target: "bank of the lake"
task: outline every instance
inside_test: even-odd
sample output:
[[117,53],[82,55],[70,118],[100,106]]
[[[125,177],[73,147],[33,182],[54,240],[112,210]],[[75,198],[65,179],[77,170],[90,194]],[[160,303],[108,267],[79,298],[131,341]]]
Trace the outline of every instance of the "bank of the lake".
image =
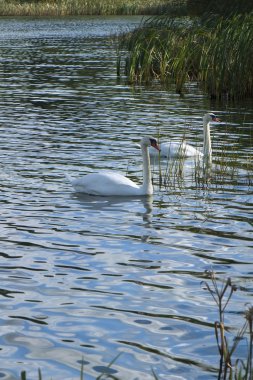
[[106,0],[108,1],[100,0],[89,0],[85,1],[81,0],[64,0],[32,1],[28,0],[24,1],[20,0],[12,0],[6,1],[0,0],[0,16],[48,16],[91,15],[141,15],[162,14],[169,9],[167,8],[174,5],[172,0]]

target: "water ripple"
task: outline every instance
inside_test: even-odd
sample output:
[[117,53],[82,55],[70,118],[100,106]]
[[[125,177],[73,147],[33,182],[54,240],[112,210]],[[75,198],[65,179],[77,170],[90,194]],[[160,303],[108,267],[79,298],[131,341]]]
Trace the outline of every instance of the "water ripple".
[[[2,327],[0,342],[2,363],[0,377],[6,380],[18,379],[22,370],[26,370],[29,378],[37,378],[40,366],[43,377],[57,380],[79,378],[82,362],[86,379],[92,380],[102,373],[124,379],[153,380],[152,369],[160,379],[181,380],[199,380],[216,376],[218,361],[213,325],[217,318],[217,311],[210,295],[200,285],[207,279],[206,271],[213,267],[221,279],[230,276],[238,287],[226,319],[229,326],[241,326],[241,312],[252,295],[252,173],[252,110],[246,102],[237,106],[210,103],[196,87],[184,97],[156,86],[145,89],[138,85],[133,91],[126,83],[117,81],[115,67],[116,53],[111,41],[111,33],[135,27],[140,18],[103,18],[21,19],[6,18],[1,20],[0,119],[1,136],[0,149],[1,214],[0,219],[1,246],[0,250],[1,302],[0,318]],[[211,182],[202,186],[196,179],[194,162],[186,161],[181,178],[167,162],[152,162],[152,172],[155,191],[152,198],[101,198],[76,195],[66,175],[75,178],[98,169],[117,170],[139,183],[142,177],[140,151],[137,145],[142,134],[159,135],[161,140],[172,138],[179,141],[184,137],[195,146],[202,147],[202,114],[213,108],[224,121],[221,125],[212,125],[214,160]],[[166,187],[159,184],[159,173],[170,175]],[[226,173],[220,174],[223,168],[219,161],[220,156],[225,158]]]

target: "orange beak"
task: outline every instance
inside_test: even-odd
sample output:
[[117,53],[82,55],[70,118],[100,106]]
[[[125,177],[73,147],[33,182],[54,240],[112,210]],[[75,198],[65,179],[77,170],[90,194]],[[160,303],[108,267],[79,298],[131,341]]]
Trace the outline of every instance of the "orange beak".
[[159,151],[160,151],[160,148],[158,144],[154,141],[155,142],[150,143],[152,144],[150,145]]

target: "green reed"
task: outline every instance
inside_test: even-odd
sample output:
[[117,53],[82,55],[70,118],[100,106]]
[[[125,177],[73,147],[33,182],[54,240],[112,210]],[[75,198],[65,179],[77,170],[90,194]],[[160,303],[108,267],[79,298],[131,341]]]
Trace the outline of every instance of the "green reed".
[[78,15],[127,15],[160,14],[164,13],[167,8],[168,1],[164,0],[86,0],[10,0],[0,0],[0,16],[55,16]]
[[[184,166],[186,158],[184,150],[185,149],[183,144],[185,140],[183,136],[182,141],[178,142],[180,143],[179,150],[179,155],[175,157],[170,157],[168,156],[165,160],[164,170],[162,170],[162,167],[161,162],[159,162],[159,163],[160,167],[160,187],[164,186],[166,188],[176,187],[183,188],[185,187],[184,168]],[[159,161],[160,161],[162,160],[159,156]]]
[[[253,372],[252,373],[253,350],[253,306],[247,304],[244,313],[245,322],[233,338],[232,343],[229,343],[227,336],[231,329],[227,325],[225,322],[225,312],[232,297],[237,288],[232,282],[230,278],[225,281],[218,279],[215,273],[212,271],[207,273],[208,279],[211,280],[211,284],[207,281],[203,282],[205,289],[209,292],[218,308],[218,321],[214,322],[215,337],[220,357],[218,377],[218,380],[252,380]],[[245,360],[235,359],[234,355],[241,340],[248,338],[248,354]]]
[[[160,156],[152,158],[153,167],[152,170],[153,182],[159,189],[163,189],[169,192],[174,188],[183,189],[190,184],[193,188],[200,189],[205,189],[210,186],[215,187],[222,187],[231,186],[229,187],[246,186],[251,187],[253,182],[253,155],[243,158],[243,161],[238,153],[235,149],[228,153],[223,149],[218,153],[210,157],[195,156],[195,157],[188,158],[184,156],[183,147],[180,154],[172,157],[162,158]],[[191,160],[191,165],[185,165],[186,160]],[[181,142],[184,143],[184,137]]]
[[157,158],[155,164],[159,166],[153,168],[153,181],[160,189],[164,189],[170,192],[172,188],[178,187],[176,188],[184,189],[188,184],[197,189],[204,189],[207,187],[220,187],[224,188],[227,186],[234,187],[241,186],[246,186],[251,187],[253,182],[253,168],[252,157],[242,165],[238,155],[235,151],[229,157],[223,156],[214,157],[207,160],[204,158],[198,156],[190,158],[192,162],[192,166],[185,167],[185,163],[187,158],[183,156],[173,157],[167,159]]
[[145,21],[133,32],[119,38],[119,50],[126,51],[124,70],[130,82],[148,83],[156,79],[168,86],[175,83],[177,92],[182,92],[189,81],[195,81],[208,93],[214,97],[226,96],[236,98],[240,98],[253,95],[253,77],[252,52],[253,30],[252,26],[253,18],[253,13],[243,15],[235,15],[229,19],[221,18],[217,20],[211,18],[202,23],[185,18],[177,19],[169,17],[153,17]]
[[202,57],[200,68],[199,78],[205,90],[214,95],[226,94],[232,97],[240,97],[253,95],[253,83],[252,52],[253,31],[252,27],[253,13],[246,15],[237,15],[227,20],[221,19],[217,24],[211,35],[209,35],[207,49],[206,53]]

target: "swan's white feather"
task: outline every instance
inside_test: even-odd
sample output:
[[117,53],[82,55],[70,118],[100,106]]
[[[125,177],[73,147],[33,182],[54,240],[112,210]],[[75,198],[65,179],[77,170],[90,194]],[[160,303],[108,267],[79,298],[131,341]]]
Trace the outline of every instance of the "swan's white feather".
[[[217,122],[221,121],[212,113],[206,113],[203,117],[203,132],[204,136],[203,153],[197,149],[190,145],[185,143],[184,141],[180,142],[176,142],[172,141],[166,142],[160,144],[160,157],[164,158],[181,157],[193,157],[191,156],[205,157],[210,159],[212,154],[211,143],[211,137],[210,132],[209,123],[213,121]],[[159,152],[150,149],[150,156],[157,156]]]
[[76,191],[92,195],[105,196],[125,196],[148,195],[153,194],[153,188],[151,178],[150,162],[148,150],[148,146],[152,146],[154,148],[159,150],[159,147],[155,138],[146,136],[141,139],[141,146],[143,162],[143,182],[141,186],[135,183],[128,178],[120,174],[120,173],[104,171],[101,172],[88,174],[79,179],[72,181],[72,184]]
[[88,174],[80,179],[72,180],[72,185],[76,191],[92,195],[111,196],[117,195],[118,196],[141,195],[145,195],[142,191],[142,187],[136,184],[128,178],[124,176],[119,173],[113,172],[100,172]]
[[[164,158],[181,157],[204,156],[202,155],[204,154],[197,149],[190,145],[185,143],[186,142],[176,142],[172,141],[170,142],[165,142],[160,144],[160,157]],[[158,156],[159,152],[155,150],[150,149],[150,156]]]

